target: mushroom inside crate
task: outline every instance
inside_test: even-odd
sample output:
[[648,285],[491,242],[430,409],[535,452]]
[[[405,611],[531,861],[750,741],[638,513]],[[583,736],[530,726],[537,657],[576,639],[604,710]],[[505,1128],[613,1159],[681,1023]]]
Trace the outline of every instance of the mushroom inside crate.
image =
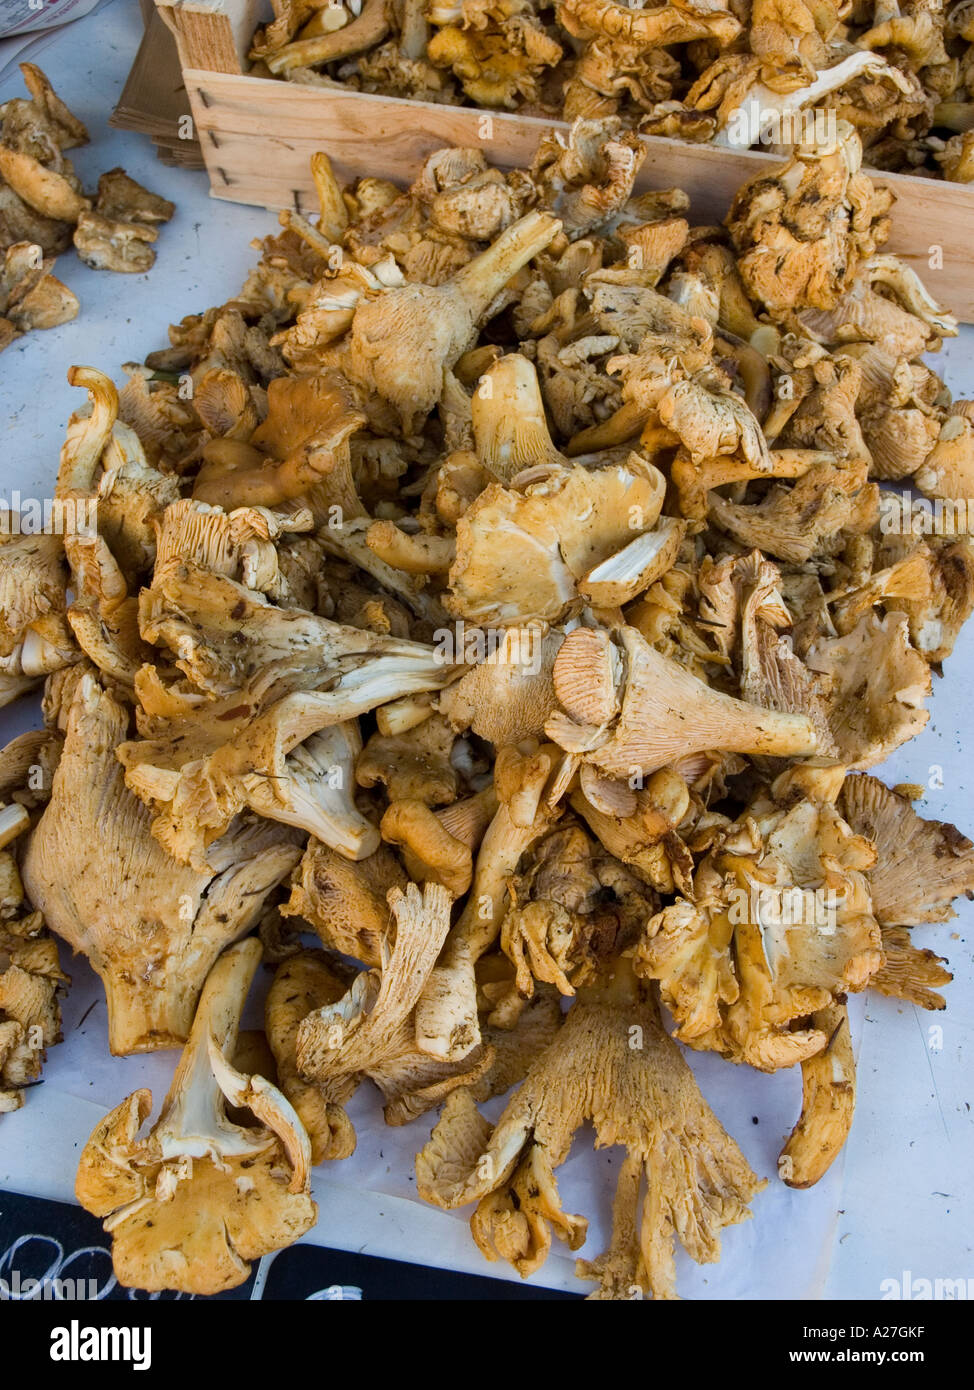
[[564,119],[616,117],[634,131],[723,147],[788,146],[814,138],[832,138],[839,119],[855,127],[870,167],[970,183],[974,178],[974,9],[969,1],[868,0],[751,0],[683,0],[643,6],[614,0],[342,0],[275,0],[273,21],[256,29],[250,51],[253,74],[331,90],[337,88],[439,104],[468,105]]
[[[911,511],[889,527],[889,484],[905,481],[929,506],[966,488],[973,414],[919,358],[957,330],[911,270],[884,251],[891,206],[860,166],[861,139],[851,125],[740,189],[724,225],[695,225],[679,189],[632,193],[644,149],[609,115],[545,137],[530,169],[492,170],[479,149],[435,152],[407,190],[370,177],[340,189],[323,154],[313,161],[321,218],[285,212],[236,298],[181,321],[120,389],[93,367],[71,369],[89,399],[69,422],[57,497],[98,511],[86,533],[0,545],[4,699],[44,686],[46,792],[21,790],[24,749],[9,747],[10,897],[2,941],[51,1014],[60,977],[43,926],[86,954],[105,985],[115,1052],[184,1048],[162,1116],[141,1140],[149,1094],[137,1091],[96,1128],[81,1164],[78,1195],[111,1229],[119,1278],[146,1287],[209,1292],[242,1281],[250,1260],[299,1236],[313,1220],[308,1165],[356,1161],[352,1095],[371,1091],[394,1127],[444,1107],[415,1139],[417,1191],[447,1209],[470,1204],[477,1246],[527,1275],[539,1269],[555,1237],[581,1250],[588,1217],[563,1212],[554,1175],[586,1119],[599,1145],[623,1145],[611,1239],[577,1266],[602,1298],[675,1296],[674,1238],[699,1262],[718,1259],[722,1228],[747,1218],[768,1176],[805,1189],[829,1169],[852,1123],[856,1086],[847,997],[867,989],[936,1009],[950,974],[921,937],[974,887],[974,847],[954,827],[925,819],[874,770],[926,725],[931,685],[974,607],[974,543],[966,530],[936,535]],[[771,1173],[756,1173],[696,1088],[693,1052],[794,1077],[795,1127]],[[271,971],[263,1039],[234,1043],[240,1008],[261,955]],[[15,1012],[1,1054],[6,1095],[23,1077]],[[477,1106],[505,1094],[496,1125]]]

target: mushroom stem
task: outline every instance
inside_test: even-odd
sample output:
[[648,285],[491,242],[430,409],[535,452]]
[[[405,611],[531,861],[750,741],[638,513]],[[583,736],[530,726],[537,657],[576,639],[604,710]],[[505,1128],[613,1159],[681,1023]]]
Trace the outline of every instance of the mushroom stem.
[[856,1099],[856,1070],[846,1005],[839,1002],[812,1014],[812,1027],[826,1034],[829,1040],[825,1048],[801,1063],[803,1094],[801,1115],[779,1156],[778,1165],[780,1178],[791,1188],[807,1188],[819,1181],[841,1151],[851,1126]]
[[385,0],[366,0],[361,14],[349,24],[333,32],[287,44],[276,53],[266,58],[267,66],[274,75],[280,75],[298,67],[308,67],[353,56],[381,42],[390,30],[385,11]]
[[258,938],[250,938],[226,950],[215,963],[206,980],[187,1041],[172,1080],[156,1129],[165,1157],[171,1156],[166,1149],[183,1138],[217,1134],[226,1123],[223,1114],[222,1093],[210,1066],[209,1041],[211,1037],[222,1052],[232,1053],[245,1001],[262,955],[262,947]]
[[426,0],[403,0],[400,41],[399,46],[401,57],[411,61],[418,61],[426,57],[426,49],[429,33],[429,28],[426,18]]
[[410,535],[403,531],[393,521],[378,521],[371,524],[365,536],[367,546],[387,564],[411,574],[446,574],[455,559],[456,547],[454,539],[427,534]]
[[135,978],[122,961],[100,964],[92,961],[106,992],[109,1048],[112,1056],[123,1056],[181,1046],[193,1024],[198,981],[167,978],[157,985],[152,980]]
[[454,294],[466,300],[473,315],[479,317],[511,278],[536,255],[540,253],[561,229],[560,221],[544,211],[535,211],[527,214],[507,228],[486,250],[475,257],[452,278],[449,285]]
[[61,453],[56,495],[62,497],[71,492],[91,492],[102,454],[110,439],[118,414],[118,394],[113,382],[103,373],[91,367],[73,366],[68,369],[67,378],[70,385],[87,389],[92,406],[90,416],[73,416]]
[[[811,721],[804,716],[763,709],[714,690],[658,651],[635,628],[623,627],[619,633],[629,664],[621,713],[610,735],[556,712],[545,727],[549,737],[569,751],[585,751],[586,759],[613,777],[626,778],[648,774],[689,753],[714,749],[779,756],[807,756],[818,751],[817,735]],[[594,686],[611,674],[612,652],[595,650],[584,628],[569,634],[554,663],[554,685],[560,700],[588,677]]]

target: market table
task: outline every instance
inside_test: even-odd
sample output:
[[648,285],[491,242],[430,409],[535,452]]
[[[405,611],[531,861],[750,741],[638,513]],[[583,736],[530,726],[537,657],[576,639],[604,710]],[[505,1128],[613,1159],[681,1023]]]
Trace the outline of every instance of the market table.
[[[724,1233],[722,1264],[697,1268],[678,1251],[679,1290],[687,1298],[879,1298],[885,1280],[974,1277],[971,1236],[974,1225],[974,1115],[971,1110],[974,978],[968,941],[974,906],[962,901],[957,919],[943,927],[917,929],[916,942],[950,958],[955,974],[945,1014],[929,1014],[874,994],[852,999],[853,1026],[859,1041],[859,1100],[844,1158],[811,1192],[793,1192],[775,1179],[777,1153],[801,1106],[798,1070],[766,1077],[705,1054],[689,1057],[708,1101],[770,1187],[753,1202],[754,1220]],[[177,204],[176,217],[159,232],[157,265],[146,275],[123,276],[89,270],[71,253],[60,259],[56,273],[79,295],[82,310],[76,322],[18,340],[0,356],[0,414],[7,425],[0,463],[0,497],[49,497],[67,419],[83,398],[64,379],[71,363],[94,365],[121,379],[121,365],[167,343],[167,324],[234,295],[256,255],[247,243],[275,227],[273,213],[210,200],[205,175],[162,167],[144,138],[110,129],[107,123],[142,35],[137,5],[116,0],[30,48],[26,55],[45,69],[63,98],[91,130],[91,145],[70,153],[87,186],[115,164]],[[0,1189],[70,1202],[77,1154],[102,1113],[140,1085],[151,1085],[158,1105],[168,1085],[174,1053],[114,1060],[108,1054],[101,988],[83,960],[62,949],[62,964],[75,979],[65,1004],[65,1042],[50,1052],[42,1084],[29,1090],[23,1110],[0,1118]],[[321,1215],[309,1243],[481,1275],[517,1279],[506,1267],[487,1265],[472,1244],[465,1214],[437,1211],[416,1200],[411,1159],[429,1132],[432,1116],[397,1131],[384,1127],[376,1091],[362,1087],[349,1108],[360,1139],[354,1158],[316,1170],[314,1188]],[[974,831],[970,715],[974,670],[974,622],[934,686],[929,726],[879,770],[886,783],[917,782],[928,788],[920,812]],[[608,1228],[619,1151],[591,1152],[591,1131],[583,1131],[558,1177],[565,1208],[593,1218],[585,1256],[591,1257]],[[974,395],[974,328],[966,328],[932,362],[957,396]],[[532,1284],[586,1292],[574,1277],[572,1256],[558,1244]],[[39,702],[28,698],[0,712],[0,741],[40,724]],[[0,79],[0,101],[23,93],[17,68]]]

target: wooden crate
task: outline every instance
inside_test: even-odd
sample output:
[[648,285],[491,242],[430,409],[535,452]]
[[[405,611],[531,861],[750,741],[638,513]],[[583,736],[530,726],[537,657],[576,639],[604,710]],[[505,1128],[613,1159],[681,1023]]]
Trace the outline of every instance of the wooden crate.
[[[247,75],[247,50],[259,16],[259,0],[155,0],[163,16],[175,34],[195,125],[209,174],[212,196],[232,201],[313,212],[316,204],[309,168],[310,156],[319,149],[327,152],[341,180],[370,175],[408,184],[430,152],[447,145],[482,147],[489,161],[504,169],[530,164],[541,132],[554,127],[568,131],[566,123],[511,114],[315,88]],[[914,268],[937,300],[964,321],[974,322],[974,188],[939,180],[869,171],[875,182],[894,191],[893,230],[887,247]],[[693,216],[700,222],[721,221],[736,190],[748,177],[781,165],[781,157],[753,151],[737,151],[651,136],[635,189],[680,187],[690,195]]]

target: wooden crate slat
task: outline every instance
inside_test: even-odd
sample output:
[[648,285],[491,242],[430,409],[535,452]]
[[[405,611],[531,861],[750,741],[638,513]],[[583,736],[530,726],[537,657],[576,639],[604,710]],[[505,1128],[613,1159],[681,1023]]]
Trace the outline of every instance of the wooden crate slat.
[[[557,121],[344,92],[233,74],[187,69],[184,76],[214,196],[231,201],[314,209],[314,192],[309,170],[310,154],[325,149],[343,182],[365,174],[408,183],[430,152],[449,144],[481,147],[489,161],[501,167],[523,166],[531,161],[541,131],[569,126]],[[893,232],[887,248],[916,269],[939,302],[967,322],[974,319],[974,189],[944,181],[875,173],[871,177],[894,190]],[[782,157],[756,151],[735,151],[655,137],[647,141],[648,154],[637,181],[637,189],[681,187],[690,195],[694,219],[703,222],[721,221],[738,186],[755,174],[781,166]],[[942,247],[943,268],[930,267],[931,247]]]
[[247,56],[260,13],[260,0],[156,0],[158,11],[175,36],[182,67],[240,75],[246,70]]

